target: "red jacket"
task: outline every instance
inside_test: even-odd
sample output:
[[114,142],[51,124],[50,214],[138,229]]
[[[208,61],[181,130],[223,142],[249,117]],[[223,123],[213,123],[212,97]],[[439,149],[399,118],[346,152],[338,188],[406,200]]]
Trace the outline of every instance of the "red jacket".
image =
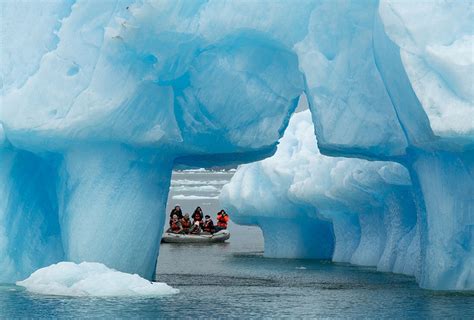
[[181,218],[181,224],[183,228],[188,229],[191,227],[191,221],[189,219],[187,220],[183,218],[182,220]]
[[223,215],[219,214],[217,216],[217,226],[224,228],[227,228],[227,225],[229,220],[229,216],[227,214]]

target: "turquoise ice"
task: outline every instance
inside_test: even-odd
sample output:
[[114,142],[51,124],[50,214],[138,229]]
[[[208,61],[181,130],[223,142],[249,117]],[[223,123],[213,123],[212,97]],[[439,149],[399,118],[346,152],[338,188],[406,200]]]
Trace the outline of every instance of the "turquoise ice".
[[[0,254],[1,282],[22,279],[37,269],[61,260],[101,262],[112,268],[150,278],[154,270],[165,215],[164,210],[174,164],[203,166],[248,163],[272,156],[302,93],[306,94],[311,112],[310,133],[313,122],[320,152],[311,148],[312,165],[304,169],[326,175],[318,159],[352,158],[340,175],[357,172],[353,188],[338,188],[340,181],[330,179],[327,187],[345,191],[333,202],[320,201],[314,183],[304,186],[304,204],[281,198],[281,204],[289,209],[276,214],[294,224],[307,220],[309,229],[320,231],[309,245],[304,232],[293,246],[267,253],[275,256],[310,257],[317,255],[360,264],[377,265],[380,269],[415,274],[422,287],[437,289],[472,289],[474,285],[474,150],[473,64],[472,43],[473,6],[469,1],[413,4],[401,1],[258,1],[79,1],[19,3],[0,0]],[[374,235],[375,242],[363,230],[379,230],[385,216],[402,221],[393,234]],[[360,195],[362,191],[364,204],[382,214],[369,214],[352,210]],[[276,226],[266,232],[266,242],[271,243],[282,228]],[[321,219],[308,212],[327,204]],[[266,208],[255,207],[255,217],[267,217]],[[279,183],[274,185],[276,194],[284,192]],[[408,265],[404,254],[415,256]],[[282,238],[293,242],[291,233]],[[342,212],[336,223],[335,211]]]

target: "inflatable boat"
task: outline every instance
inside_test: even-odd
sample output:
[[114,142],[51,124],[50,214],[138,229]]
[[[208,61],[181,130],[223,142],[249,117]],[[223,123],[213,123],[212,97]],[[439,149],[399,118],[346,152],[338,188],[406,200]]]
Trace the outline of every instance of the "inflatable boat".
[[208,233],[194,234],[178,234],[166,232],[163,235],[161,242],[166,243],[217,243],[227,241],[230,237],[230,232],[227,230],[222,230],[213,234]]

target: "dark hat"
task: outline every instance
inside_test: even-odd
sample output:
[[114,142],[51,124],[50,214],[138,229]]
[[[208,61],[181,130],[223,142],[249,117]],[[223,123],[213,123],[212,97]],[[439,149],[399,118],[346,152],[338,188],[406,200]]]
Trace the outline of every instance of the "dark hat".
[[205,218],[210,218],[210,216],[209,215],[205,215]]

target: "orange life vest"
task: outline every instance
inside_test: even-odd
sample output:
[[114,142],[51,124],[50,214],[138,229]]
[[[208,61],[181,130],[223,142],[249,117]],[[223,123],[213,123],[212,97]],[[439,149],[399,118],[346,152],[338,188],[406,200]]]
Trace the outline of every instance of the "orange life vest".
[[191,226],[191,222],[190,220],[182,219],[181,222],[182,227],[186,229],[189,229]]
[[219,214],[217,217],[217,226],[224,228],[227,228],[228,221],[229,219],[228,215],[223,215]]
[[179,224],[178,226],[178,222],[171,221],[171,229],[174,231],[179,231],[180,229]]

